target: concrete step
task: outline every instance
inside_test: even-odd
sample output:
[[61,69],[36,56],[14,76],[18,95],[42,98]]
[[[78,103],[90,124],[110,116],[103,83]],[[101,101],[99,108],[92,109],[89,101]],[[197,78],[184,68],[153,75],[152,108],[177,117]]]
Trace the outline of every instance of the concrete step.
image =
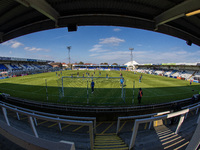
[[108,134],[96,134],[94,145],[94,150],[128,150],[128,146],[124,143],[122,139],[114,133],[110,133]]

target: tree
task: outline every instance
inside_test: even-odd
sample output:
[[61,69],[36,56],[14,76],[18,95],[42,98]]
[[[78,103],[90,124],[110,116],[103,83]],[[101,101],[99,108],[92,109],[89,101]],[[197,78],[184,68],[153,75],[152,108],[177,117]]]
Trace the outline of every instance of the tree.
[[85,63],[81,61],[77,64],[82,65]]
[[108,65],[108,63],[104,62],[104,65]]
[[119,65],[117,63],[113,63],[112,65]]

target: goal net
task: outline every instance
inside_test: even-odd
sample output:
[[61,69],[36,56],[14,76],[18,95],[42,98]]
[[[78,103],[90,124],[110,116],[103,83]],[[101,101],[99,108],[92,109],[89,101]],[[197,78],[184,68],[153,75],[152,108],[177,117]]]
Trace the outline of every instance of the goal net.
[[[116,104],[125,103],[126,83],[127,82],[123,79],[124,82],[121,85],[120,79],[122,78],[118,77],[74,77],[64,76],[58,80],[59,94],[60,100],[61,100],[67,103],[76,103],[97,104]],[[93,79],[94,85],[94,92],[92,92],[91,83]]]

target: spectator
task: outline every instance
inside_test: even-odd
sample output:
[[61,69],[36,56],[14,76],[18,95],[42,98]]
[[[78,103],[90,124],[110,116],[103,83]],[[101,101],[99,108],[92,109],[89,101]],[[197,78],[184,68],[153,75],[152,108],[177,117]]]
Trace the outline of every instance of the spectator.
[[140,87],[138,94],[138,103],[141,104],[141,99],[143,95],[143,92],[141,88]]

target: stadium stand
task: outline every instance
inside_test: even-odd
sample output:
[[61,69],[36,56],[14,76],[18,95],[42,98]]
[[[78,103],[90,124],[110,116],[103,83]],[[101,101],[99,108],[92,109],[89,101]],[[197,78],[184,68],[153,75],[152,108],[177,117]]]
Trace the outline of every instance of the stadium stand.
[[4,64],[0,64],[0,71],[7,71],[8,70],[7,67],[6,68]]
[[[8,77],[19,76],[31,74],[46,72],[53,71],[57,71],[61,69],[62,68],[54,68],[50,65],[48,63],[53,61],[44,60],[30,59],[19,58],[7,57],[0,57],[0,63],[1,61],[0,68],[0,73],[1,79],[3,79]],[[2,77],[3,75],[3,78]]]
[[[157,2],[159,1],[143,1],[142,3],[138,3],[138,1],[125,2],[107,1],[99,1],[93,0],[80,6],[81,1],[61,1],[57,2],[51,1],[44,1],[43,5],[39,5],[33,1],[17,1],[5,0],[1,2],[2,13],[0,26],[2,27],[0,34],[0,42],[4,42],[16,37],[42,30],[60,27],[68,27],[68,31],[76,31],[78,25],[113,25],[146,29],[174,36],[186,40],[187,44],[191,46],[193,43],[199,45],[200,45],[200,38],[199,22],[199,17],[198,10],[196,14],[192,11],[199,9],[199,0],[192,0],[188,1],[184,0],[174,2],[168,0]],[[168,130],[164,131],[155,128],[158,132],[156,137],[163,138],[159,135],[170,133]],[[137,142],[142,146],[145,145],[147,147],[152,145],[155,146],[159,146],[159,143],[151,143],[146,145],[142,143]],[[151,138],[143,135],[141,139],[144,141],[148,139],[152,139],[154,140],[157,138]],[[32,67],[28,73],[34,73],[39,72]],[[20,75],[21,71],[11,69],[12,73],[16,73]],[[151,121],[149,120],[136,120],[138,127],[142,121]],[[134,133],[137,132],[137,127],[134,125]],[[153,73],[157,69],[151,69]],[[149,118],[157,121],[157,118]],[[195,149],[197,148],[191,147],[187,149]],[[188,17],[192,14],[197,16]],[[159,149],[162,147],[154,148],[155,149]],[[26,60],[30,62],[34,60]],[[41,135],[45,135],[43,131]],[[134,146],[130,143],[130,147]],[[179,135],[178,140],[181,138]],[[132,138],[131,142],[134,143]],[[62,7],[64,6],[70,6],[68,7]],[[24,15],[18,15],[20,14],[26,14]],[[34,14],[37,14],[37,18]],[[76,14],[79,14],[78,18]],[[65,19],[67,18],[73,18],[71,19]],[[168,68],[174,70],[174,68]],[[167,116],[161,116],[162,118]],[[145,147],[139,149],[144,149]]]
[[183,71],[180,76],[181,78],[190,79],[190,77],[196,72],[194,71]]
[[[56,143],[58,139],[62,140],[66,139],[70,139],[70,141],[74,141],[75,144],[76,142],[76,148],[81,149],[83,146],[83,149],[90,149],[90,147],[93,147],[93,136],[95,128],[94,124],[95,118],[90,117],[86,117],[66,116],[62,116],[51,114],[33,111],[4,103],[1,103],[0,105],[3,112],[3,115],[5,119],[5,123],[9,126],[12,126],[17,129],[32,135],[30,131],[29,127],[27,127],[28,123],[27,121],[23,121],[22,122],[23,118],[27,118],[29,121],[33,134],[38,139],[41,135],[41,138],[45,136],[43,134],[47,135],[46,140],[51,140],[52,142],[53,138]],[[54,122],[55,125],[58,125],[60,131],[61,131],[66,127],[65,124],[77,126],[78,125],[88,127],[89,131],[88,133],[86,132],[77,135],[72,132],[74,131],[69,131],[67,137],[64,135],[61,137],[54,139],[55,137],[51,136],[50,138],[48,134],[44,132],[50,132],[51,130],[46,129],[42,127],[43,128],[37,127],[42,123],[37,121],[41,121],[42,119],[42,122],[46,121]],[[12,116],[14,115],[8,117],[8,110],[10,114],[11,113],[16,113],[17,118],[15,118],[19,121],[16,121]],[[55,136],[59,136],[55,134],[58,132],[54,131]],[[32,142],[30,141],[26,141],[30,143]],[[63,139],[61,138],[66,137]]]
[[164,71],[162,70],[155,70],[154,74],[157,75],[163,75]]
[[[26,149],[41,149],[56,150],[54,149],[64,150],[68,149],[69,150],[75,150],[74,143],[65,141],[55,142],[50,141],[42,139],[43,138],[38,138],[20,131],[15,128],[8,126],[4,123],[5,122],[0,121],[0,134],[4,135],[5,137],[15,143],[17,140],[17,144]],[[11,148],[7,145],[6,145],[0,149],[4,150],[6,146],[7,147]],[[5,141],[4,139],[4,143],[6,143]],[[12,145],[12,144],[13,143],[9,144]],[[17,148],[20,149],[22,148]]]
[[165,71],[164,76],[169,77],[170,77],[170,75],[172,72],[172,70],[167,70],[169,71]]
[[8,71],[12,71],[13,68],[8,64],[4,64],[8,69]]
[[[44,145],[43,143],[48,143],[48,141],[51,141],[51,145],[55,144],[60,141],[64,139],[71,142],[64,142],[68,146],[75,144],[75,148],[79,150],[84,149],[104,149],[108,148],[123,149],[143,149],[151,143],[148,148],[155,149],[160,149],[163,147],[171,147],[176,145],[177,148],[183,147],[185,150],[192,136],[200,121],[200,112],[199,114],[200,102],[184,107],[183,106],[181,111],[175,112],[170,113],[170,111],[163,112],[143,115],[133,116],[118,117],[117,126],[112,123],[105,129],[100,129],[96,134],[95,130],[103,123],[99,121],[97,126],[94,126],[94,118],[89,117],[65,116],[40,112],[20,107],[3,102],[1,102],[0,106],[2,110],[0,113],[0,125],[3,124],[3,130],[5,130],[7,125],[7,131],[14,131],[11,135],[15,138],[13,139],[20,138],[19,135],[25,134],[25,137],[29,137],[23,142],[31,144],[31,146],[38,146],[35,141],[40,140],[39,144]],[[166,140],[166,142],[172,140],[180,139],[186,143],[172,144],[168,146],[163,142],[163,138],[161,138],[161,131],[165,137],[169,135],[175,137],[174,139]],[[87,133],[87,129],[85,128],[82,133],[77,133],[74,131],[83,128],[83,126],[89,126],[89,132]],[[171,126],[170,123],[171,118],[177,118],[175,124]],[[58,132],[56,128],[52,129],[49,129],[50,126],[58,126],[61,130]],[[111,146],[109,142],[110,139],[117,141],[117,145],[112,142]],[[65,130],[63,129],[70,125],[71,125],[71,129]],[[116,134],[112,133],[114,127],[116,130]],[[154,136],[154,140],[154,144],[152,144],[152,136]],[[128,123],[128,120],[134,120],[133,124],[132,122]],[[111,131],[104,133],[110,128]],[[59,124],[63,124],[61,128]],[[21,144],[14,140],[12,141]],[[128,127],[131,129],[127,131]],[[19,134],[13,134],[17,132]],[[161,141],[162,145],[159,145]],[[46,124],[42,126],[41,124]],[[145,128],[140,128],[143,126]],[[188,132],[188,127],[190,129]],[[142,141],[142,145],[140,141]],[[27,144],[23,144],[23,146]],[[111,128],[109,127],[114,126]]]
[[[185,80],[192,80],[192,82],[195,82],[200,83],[200,71],[192,70],[175,70],[177,69],[173,70],[171,69],[167,70],[167,69],[163,67],[163,69],[149,69],[151,68],[147,69],[146,67],[140,67],[134,70],[133,71],[141,73],[145,73],[149,74],[160,75],[168,77],[180,79]],[[199,69],[198,67],[197,69]]]
[[198,71],[193,74],[195,75],[190,78],[193,82],[195,82],[200,83],[200,71]]
[[93,66],[89,65],[73,65],[73,68],[76,70],[114,70],[118,71],[122,70],[126,70],[126,66],[122,65],[116,66],[118,65],[91,65]]
[[176,72],[171,74],[170,77],[175,78],[180,77],[180,76],[182,73],[182,71],[176,71]]

